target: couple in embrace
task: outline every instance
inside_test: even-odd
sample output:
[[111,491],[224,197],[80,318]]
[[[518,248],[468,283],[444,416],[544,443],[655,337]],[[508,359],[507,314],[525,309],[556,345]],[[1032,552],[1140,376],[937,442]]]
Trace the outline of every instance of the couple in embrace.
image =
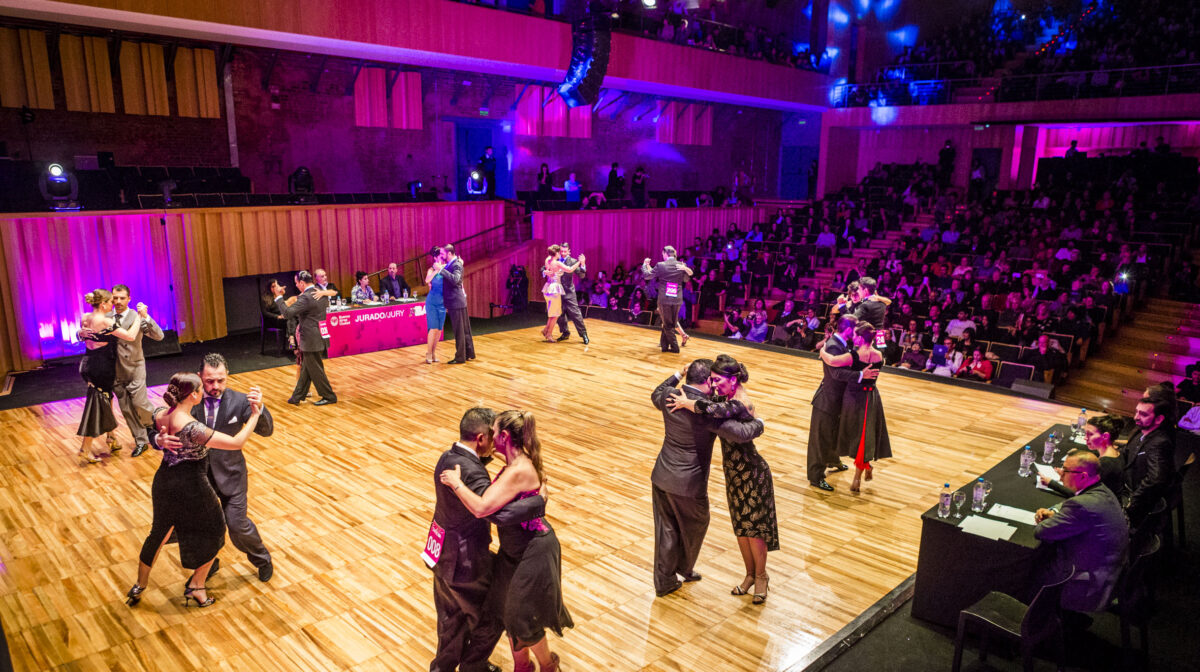
[[764,430],[763,422],[756,418],[745,388],[749,376],[745,366],[725,354],[715,360],[695,359],[683,372],[675,373],[654,390],[651,401],[663,414],[666,436],[651,475],[655,535],[654,580],[656,594],[661,597],[678,590],[683,583],[702,579],[694,567],[709,524],[708,479],[715,437],[721,438],[729,514],[746,569],[745,579],[731,591],[735,595],[752,594],[753,604],[764,604],[768,595],[767,552],[780,548],[771,471],[753,443]]
[[[505,629],[509,634],[515,672],[534,672],[533,655],[542,672],[558,670],[558,656],[550,652],[544,629],[549,628],[558,634],[574,625],[561,597],[561,548],[552,528],[545,519],[544,472],[533,413],[511,410],[498,413],[479,407],[468,410],[460,422],[460,439],[441,456],[435,468],[436,501],[434,518],[422,558],[433,570],[438,642],[435,659],[430,664],[430,672],[482,672],[500,669],[487,660]],[[491,482],[484,464],[498,453],[507,464]],[[495,522],[500,543],[498,555],[490,552],[491,524]]]
[[845,470],[838,457],[853,457],[856,469],[850,490],[856,493],[860,491],[862,480],[873,480],[873,460],[892,457],[887,428],[876,381],[883,364],[882,353],[873,347],[875,329],[872,323],[860,320],[851,314],[837,317],[834,329],[820,350],[823,367],[823,379],[812,400],[813,409],[808,444],[807,472],[811,486],[831,492],[834,487],[826,481],[825,470],[830,467]]

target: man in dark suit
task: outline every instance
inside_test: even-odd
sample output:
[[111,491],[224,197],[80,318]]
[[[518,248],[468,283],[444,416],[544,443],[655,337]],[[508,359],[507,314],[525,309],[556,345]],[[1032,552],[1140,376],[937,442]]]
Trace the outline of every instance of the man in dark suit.
[[410,291],[410,287],[407,284],[403,276],[399,273],[398,265],[395,261],[389,264],[387,272],[380,278],[380,294],[387,293],[393,298],[397,298],[402,297],[404,292]]
[[1154,508],[1170,486],[1176,474],[1174,454],[1173,427],[1175,421],[1171,409],[1172,403],[1162,395],[1152,397],[1143,397],[1136,406],[1134,421],[1139,431],[1132,436],[1122,452],[1122,458],[1126,461],[1123,476],[1125,506],[1131,526],[1137,528]]
[[[807,459],[807,474],[810,485],[831,492],[835,489],[825,480],[825,471],[829,466],[841,471],[849,468],[838,460],[835,452],[838,435],[842,400],[847,384],[878,377],[879,369],[869,369],[859,372],[854,371],[847,367],[833,367],[823,362],[823,379],[812,400],[813,409],[810,424]],[[834,356],[849,353],[849,343],[858,321],[853,315],[845,315],[837,319],[834,332],[827,340],[823,350]]]
[[680,307],[683,302],[684,286],[692,274],[692,270],[676,259],[676,250],[671,246],[665,246],[662,251],[663,261],[651,269],[649,257],[645,259],[641,271],[648,281],[656,281],[655,294],[657,298],[659,315],[662,322],[660,345],[663,352],[679,353],[679,347],[676,336],[676,329]]
[[456,255],[452,244],[445,244],[440,260],[445,265],[440,272],[443,278],[443,300],[454,330],[456,354],[447,364],[460,364],[475,359],[475,354],[465,291],[463,287],[463,260]]
[[[562,297],[563,304],[561,313],[557,321],[557,325],[561,334],[557,340],[562,341],[567,340],[570,336],[568,319],[573,322],[585,345],[590,343],[583,317],[579,306],[574,282],[576,276],[583,277],[586,273],[586,265],[581,263],[574,273],[563,273],[560,279],[564,291]],[[570,256],[570,244],[565,242],[561,244],[561,254],[559,261],[568,266],[574,265],[578,260]]]
[[338,295],[339,289],[333,282],[329,281],[326,269],[318,268],[314,271],[312,284],[321,292],[330,291],[333,293],[322,297],[326,306],[328,306],[328,298],[334,296]]
[[1074,566],[1075,574],[1064,590],[1060,604],[1066,609],[1081,612],[1101,611],[1106,607],[1124,562],[1129,540],[1129,525],[1119,500],[1101,481],[1099,473],[1099,457],[1085,449],[1077,449],[1068,454],[1062,469],[1062,484],[1076,493],[1064,502],[1059,512],[1040,508],[1036,514],[1035,538],[1043,542],[1049,542],[1055,557],[1047,572],[1040,577],[1042,584],[1062,579]]
[[682,581],[695,581],[701,578],[694,567],[709,524],[708,480],[715,436],[739,443],[751,441],[764,431],[761,420],[746,422],[736,420],[716,421],[694,413],[674,413],[667,406],[668,398],[678,392],[691,399],[708,399],[711,360],[699,359],[689,365],[684,376],[685,384],[676,390],[682,374],[674,374],[655,389],[651,398],[654,406],[662,412],[665,428],[664,441],[651,475],[653,512],[655,525],[654,580],[656,594],[661,597],[678,589]]
[[295,284],[300,294],[285,301],[282,287],[274,288],[276,305],[287,319],[297,318],[296,338],[300,356],[301,371],[296,385],[287,403],[298,405],[305,399],[311,386],[315,385],[320,398],[314,405],[324,405],[336,403],[338,398],[332,389],[325,372],[323,361],[325,346],[319,324],[326,316],[327,298],[337,291],[332,288],[321,292],[312,284],[313,276],[306,271],[299,271],[295,277]]
[[439,458],[433,473],[436,499],[433,523],[444,532],[437,558],[422,556],[434,572],[434,601],[437,614],[437,651],[429,672],[475,672],[500,669],[487,662],[504,629],[499,615],[485,606],[492,580],[491,523],[502,525],[520,523],[545,514],[545,499],[541,496],[517,499],[487,518],[476,518],[461,502],[451,489],[439,481],[441,472],[461,467],[462,485],[482,496],[491,482],[483,460],[491,460],[493,411],[485,408],[472,408],[466,412],[460,422],[460,439]]
[[[230,539],[236,548],[244,553],[257,570],[260,581],[269,581],[273,574],[273,565],[270,554],[265,547],[254,523],[247,516],[248,475],[243,450],[213,450],[209,456],[209,476],[220,498]],[[200,374],[204,389],[204,399],[192,408],[192,416],[210,428],[231,435],[237,435],[251,414],[251,402],[261,401],[261,391],[252,387],[249,395],[227,388],[228,367],[224,356],[211,352],[204,357]],[[258,435],[267,437],[273,434],[273,418],[265,407],[253,431]],[[210,576],[219,566],[215,560]]]
[[878,330],[886,329],[887,304],[876,297],[877,281],[870,277],[863,277],[858,280],[859,288],[858,303],[853,313],[858,320],[870,323]]

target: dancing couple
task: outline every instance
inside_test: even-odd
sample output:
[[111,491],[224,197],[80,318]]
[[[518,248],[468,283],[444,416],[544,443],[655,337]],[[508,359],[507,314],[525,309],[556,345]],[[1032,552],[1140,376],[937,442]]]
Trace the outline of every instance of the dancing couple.
[[725,354],[715,360],[695,359],[684,372],[674,374],[655,389],[651,400],[663,415],[666,436],[651,476],[655,531],[654,583],[658,597],[677,591],[683,583],[702,579],[694,568],[709,522],[707,484],[714,438],[721,438],[729,513],[746,569],[745,580],[730,591],[735,595],[753,594],[753,604],[763,604],[767,598],[769,577],[766,572],[766,553],[779,548],[772,477],[769,467],[752,442],[764,431],[763,422],[756,418],[745,388],[749,376],[744,366]]
[[[434,601],[437,612],[438,646],[430,672],[474,672],[500,670],[487,660],[504,630],[508,632],[516,672],[534,672],[534,657],[540,670],[548,672],[558,669],[558,656],[550,651],[544,629],[549,628],[559,635],[574,625],[561,597],[561,549],[554,531],[545,519],[545,476],[533,413],[511,410],[496,414],[487,408],[471,408],[460,419],[460,439],[440,457],[435,469],[436,500],[434,518],[422,557],[434,572]],[[495,452],[507,465],[490,481],[485,465]],[[495,522],[500,542],[498,555],[490,552],[490,524]]]
[[[546,301],[548,317],[545,328],[541,332],[545,341],[554,343],[553,333],[554,325],[558,324],[562,335],[558,340],[569,338],[564,308],[581,334],[585,345],[590,344],[576,298],[572,276],[578,271],[584,273],[586,266],[586,258],[583,254],[576,261],[570,258],[569,245],[565,244],[561,246],[556,244],[548,247],[548,255],[544,261],[543,274],[545,281],[542,289],[542,293]],[[562,282],[565,274],[568,281]]]
[[[892,457],[890,441],[876,380],[883,365],[883,354],[873,347],[875,329],[871,323],[859,320],[852,315],[845,315],[837,319],[834,331],[827,340],[820,353],[824,371],[823,379],[812,401],[813,407],[808,446],[808,476],[811,485],[825,491],[835,490],[825,479],[825,471],[831,461],[841,457],[853,457],[856,470],[849,491],[860,493],[862,480],[873,480],[873,460]],[[839,460],[837,468],[843,470]]]

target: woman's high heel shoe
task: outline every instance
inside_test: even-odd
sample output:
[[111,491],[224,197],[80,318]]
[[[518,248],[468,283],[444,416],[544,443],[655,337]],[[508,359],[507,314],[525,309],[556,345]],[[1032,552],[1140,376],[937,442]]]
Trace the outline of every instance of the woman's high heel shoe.
[[128,592],[127,595],[126,604],[131,607],[137,605],[140,601],[142,593],[145,591],[145,587],[140,586],[135,583]]
[[114,453],[120,451],[122,448],[122,446],[113,435],[108,435],[107,440],[107,445],[110,451]]
[[[766,602],[769,590],[769,577],[766,575],[762,575],[755,578],[755,592],[752,598],[752,604],[759,605],[763,604]],[[762,586],[762,593],[758,592],[758,587],[761,582]]]
[[101,463],[102,459],[96,456],[89,451],[85,451],[81,449],[78,453],[78,456],[83,459],[86,463],[93,464]]
[[558,655],[555,653],[551,652],[550,656],[551,658],[551,664],[542,668],[541,672],[558,672],[559,668],[560,661]]
[[865,481],[869,481],[873,480],[873,467],[869,465],[865,469]]
[[749,594],[750,587],[753,585],[754,577],[750,575],[745,576],[746,581],[736,586],[731,590],[731,594],[739,596]]
[[184,606],[186,607],[190,606],[190,601],[195,600],[198,607],[203,608],[210,606],[215,602],[215,598],[210,596],[203,602],[192,594],[196,591],[206,590],[206,588],[192,588],[189,584],[185,584],[184,597],[185,597]]

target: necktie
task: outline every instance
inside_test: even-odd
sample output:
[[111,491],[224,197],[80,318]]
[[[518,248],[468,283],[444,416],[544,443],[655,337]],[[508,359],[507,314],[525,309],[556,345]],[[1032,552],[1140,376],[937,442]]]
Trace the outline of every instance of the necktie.
[[217,405],[219,404],[219,398],[213,397],[205,397],[206,411],[206,425],[210,428],[214,428],[217,409]]

